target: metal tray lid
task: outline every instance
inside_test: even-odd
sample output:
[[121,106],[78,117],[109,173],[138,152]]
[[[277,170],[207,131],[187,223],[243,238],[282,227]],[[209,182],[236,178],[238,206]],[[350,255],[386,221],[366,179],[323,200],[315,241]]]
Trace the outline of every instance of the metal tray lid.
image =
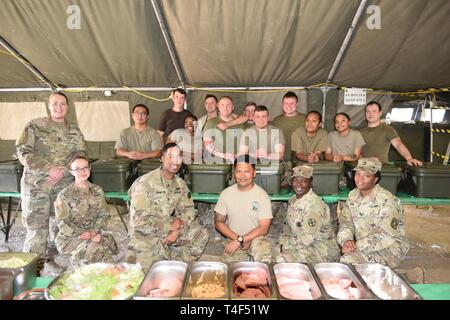
[[[357,272],[348,264],[333,262],[335,263],[319,263],[314,265],[314,269],[320,281],[319,284],[327,295],[328,299],[352,299],[352,295],[354,299],[379,299],[369,288],[365,282]],[[337,295],[336,292],[329,292],[324,284],[324,281],[330,280],[334,279],[344,279],[352,281],[352,287],[356,287],[356,290],[349,291],[349,297],[343,297],[343,295]]]
[[[188,268],[187,262],[166,260],[168,261],[158,261],[153,263],[149,269],[139,288],[134,296],[134,300],[173,299],[180,299],[184,284]],[[157,296],[150,296],[149,293],[154,290],[161,290],[161,285],[169,291],[165,297],[164,294]],[[173,289],[173,287],[179,285],[179,290]]]
[[230,295],[231,299],[253,299],[251,298],[241,297],[234,292],[233,287],[238,276],[244,272],[252,273],[261,270],[265,271],[267,278],[267,284],[269,288],[269,296],[266,298],[256,298],[259,299],[277,299],[279,294],[278,291],[274,274],[272,269],[267,263],[254,261],[247,261],[243,262],[234,262],[230,264],[230,277],[229,281],[230,291]]
[[[213,261],[199,261],[193,263],[190,265],[183,290],[182,299],[229,299],[229,288],[228,284],[229,276],[229,268],[226,263]],[[193,292],[196,288],[200,290],[195,297]],[[219,297],[217,294],[223,291],[223,293]]]
[[423,298],[399,275],[392,269],[390,267],[379,264],[359,264],[354,266],[355,270],[359,273],[369,287],[380,299],[389,300],[419,300]]
[[[325,293],[320,285],[318,285],[319,280],[315,274],[314,270],[309,264],[292,262],[290,263],[276,263],[272,265],[279,294],[280,299],[304,300],[315,299],[313,300],[321,299],[325,299]],[[292,297],[289,297],[283,294],[284,290],[282,281],[286,282],[286,284],[292,286],[286,290],[293,290]],[[304,291],[305,287],[305,283],[295,283],[296,280],[304,281],[309,283],[309,293],[300,291]],[[296,286],[300,286],[298,290]],[[303,296],[299,295],[302,293]]]

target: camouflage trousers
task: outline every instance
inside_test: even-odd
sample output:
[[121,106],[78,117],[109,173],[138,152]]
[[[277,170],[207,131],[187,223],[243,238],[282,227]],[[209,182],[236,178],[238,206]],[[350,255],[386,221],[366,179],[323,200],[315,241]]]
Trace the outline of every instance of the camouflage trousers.
[[276,258],[276,262],[292,262],[309,263],[332,262],[338,261],[340,256],[340,251],[337,242],[332,240],[328,241],[316,242],[308,246],[296,242],[291,238],[284,237],[279,242],[279,253]]
[[47,242],[49,246],[55,246],[54,241],[58,229],[55,217],[54,206],[53,204],[59,192],[71,183],[72,180],[64,179],[58,183],[55,187],[50,190],[25,183],[24,178],[22,178],[21,187],[22,215],[22,221],[23,225],[26,229],[26,236],[23,248],[23,252],[31,252],[39,254],[43,256],[46,254]]
[[198,260],[202,254],[209,240],[209,231],[197,223],[193,222],[182,229],[182,233],[175,243],[170,246],[163,243],[166,235],[163,236],[147,237],[142,241],[132,243],[130,249],[133,251],[136,258],[136,262],[141,264],[142,268],[147,271],[153,262],[161,260],[176,260],[188,262]]
[[63,245],[57,242],[58,252],[64,256],[70,256],[70,262],[74,265],[81,265],[100,262],[106,262],[108,263],[113,262],[112,256],[118,253],[118,248],[113,236],[110,234],[106,234],[102,233],[102,238],[100,242],[96,243],[89,240],[82,240],[77,237],[68,241]]
[[[223,261],[227,262],[250,261],[248,260],[259,261],[268,263],[272,263],[272,259],[271,246],[268,240],[264,235],[253,240],[252,241],[249,249],[245,250],[239,249],[235,251],[233,255],[226,254],[225,252]],[[224,245],[226,245],[229,241],[227,239]]]
[[345,263],[355,264],[372,263],[379,263],[394,268],[398,266],[404,259],[409,248],[408,244],[403,244],[395,243],[386,249],[374,252],[366,253],[361,251],[357,251],[346,254],[341,257],[340,262]]

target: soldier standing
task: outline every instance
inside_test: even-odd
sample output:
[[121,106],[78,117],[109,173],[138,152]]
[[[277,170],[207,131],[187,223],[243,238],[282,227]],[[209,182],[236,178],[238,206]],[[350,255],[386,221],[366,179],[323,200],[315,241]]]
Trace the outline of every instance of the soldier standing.
[[[58,193],[73,181],[73,177],[70,173],[69,162],[76,152],[86,152],[86,145],[83,136],[78,126],[68,123],[65,117],[68,111],[68,99],[63,93],[57,92],[50,95],[48,100],[50,113],[49,117],[35,119],[27,124],[16,142],[17,155],[24,168],[21,184],[22,216],[23,224],[27,231],[23,252],[32,252],[40,254],[43,259],[49,249],[46,263],[53,263],[50,253],[56,253],[55,249],[51,250],[54,245],[55,230],[53,230],[54,207],[53,203]],[[46,247],[49,240],[49,248]],[[50,226],[50,236],[48,240]]]
[[393,267],[398,266],[404,258],[410,247],[405,231],[403,209],[399,199],[391,193],[378,185],[382,163],[376,158],[361,158],[355,168],[355,180],[356,188],[350,192],[339,218],[340,226],[337,238],[342,250],[343,255],[340,260],[346,263],[379,263]]
[[113,262],[112,255],[117,254],[117,246],[111,232],[106,231],[106,226],[109,215],[105,198],[102,188],[89,182],[90,170],[89,162],[87,158],[83,156],[76,156],[71,163],[71,173],[75,178],[75,182],[61,191],[58,195],[55,204],[55,215],[59,230],[55,240],[58,251],[61,255],[70,256],[72,265],[86,264],[100,262]]
[[[132,263],[134,259],[141,264],[144,269],[148,269],[153,261],[160,260],[180,259],[187,262],[197,260],[202,254],[209,239],[209,234],[207,230],[194,221],[195,215],[193,200],[185,182],[176,175],[181,166],[183,156],[179,147],[174,143],[168,143],[163,147],[161,159],[163,163],[161,167],[142,176],[135,181],[128,192],[130,200],[130,242],[127,260]],[[173,247],[179,247],[179,255],[172,251]]]
[[229,240],[225,246],[225,260],[232,261],[241,261],[250,258],[256,261],[261,261],[270,263],[272,259],[270,243],[265,237],[269,231],[272,219],[271,203],[268,194],[260,187],[252,182],[256,175],[255,164],[256,160],[247,155],[241,155],[234,161],[235,177],[237,183],[227,188],[220,195],[215,210],[215,228]]
[[337,261],[340,255],[338,246],[332,226],[329,207],[323,201],[312,189],[313,173],[313,167],[306,165],[301,165],[293,168],[292,181],[292,186],[295,196],[290,199],[286,219],[286,231],[279,241],[280,247],[280,254],[276,261],[281,262],[299,262],[308,263],[331,262]]

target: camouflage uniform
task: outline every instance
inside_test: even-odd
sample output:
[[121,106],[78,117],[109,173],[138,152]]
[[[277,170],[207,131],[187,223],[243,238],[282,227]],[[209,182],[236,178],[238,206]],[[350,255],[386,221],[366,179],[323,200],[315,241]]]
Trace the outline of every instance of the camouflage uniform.
[[337,261],[340,255],[338,246],[335,235],[332,228],[329,207],[323,202],[321,198],[310,189],[308,193],[298,199],[294,196],[289,201],[289,205],[286,217],[286,234],[282,236],[279,242],[280,246],[280,255],[277,259],[278,262],[305,262],[309,263],[330,262]]
[[[72,264],[86,264],[100,262],[113,262],[112,255],[117,254],[117,245],[111,233],[105,230],[109,214],[103,190],[98,186],[88,182],[89,186],[87,190],[81,189],[72,184],[64,189],[59,193],[55,202],[55,214],[59,229],[58,233],[55,240],[57,248],[60,254],[65,255],[70,255]],[[101,234],[102,238],[98,244],[90,240],[80,240],[79,236],[86,231],[94,231]]]
[[[133,251],[138,261],[145,270],[156,260],[169,259],[180,259],[184,261],[193,261],[200,257],[209,239],[209,232],[204,228],[194,221],[195,216],[194,203],[185,182],[180,178],[176,176],[171,180],[164,179],[161,167],[138,178],[133,184],[128,192],[130,200],[130,244],[129,249]],[[182,250],[179,257],[163,242],[169,232],[170,224],[174,218],[181,218],[184,222],[179,239],[172,245]]]
[[[348,240],[356,240],[357,251],[346,254],[341,257],[341,262],[350,263],[379,263],[394,267],[398,266],[404,258],[410,247],[405,231],[403,211],[400,200],[391,193],[377,184],[374,187],[370,196],[363,198],[360,193],[356,188],[350,192],[347,200],[340,214],[340,226],[337,238],[338,242],[341,246]],[[364,165],[368,168],[368,172],[373,173],[381,169],[381,163],[377,160],[373,161],[369,159],[363,158],[359,160],[356,170]],[[374,163],[380,167],[373,171]]]
[[[49,220],[54,217],[54,210],[53,203],[58,193],[72,182],[73,178],[69,170],[69,162],[77,151],[85,152],[87,148],[82,134],[79,128],[66,122],[60,123],[53,122],[49,116],[30,121],[26,126],[16,142],[17,155],[24,168],[21,184],[22,214],[23,224],[28,231],[24,243],[23,251],[36,253],[44,255],[46,251],[47,238],[49,234]],[[50,169],[56,166],[61,166],[65,168],[63,178],[53,186],[46,182]],[[54,242],[51,238],[55,232],[51,226],[49,243]]]
[[[337,261],[340,255],[338,246],[332,226],[329,207],[322,201],[321,197],[317,196],[311,189],[299,199],[295,196],[290,199],[288,209],[286,216],[286,231],[279,241],[280,247],[280,254],[277,258],[277,262],[304,262],[308,263],[331,262]],[[292,178],[299,177],[310,179],[313,175],[313,167],[306,165],[301,165],[293,168]]]

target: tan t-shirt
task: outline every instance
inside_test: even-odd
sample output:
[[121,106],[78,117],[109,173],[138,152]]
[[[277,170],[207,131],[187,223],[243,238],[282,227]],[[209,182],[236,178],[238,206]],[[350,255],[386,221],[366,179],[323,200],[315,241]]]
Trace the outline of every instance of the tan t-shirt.
[[247,191],[240,191],[237,184],[234,184],[223,191],[220,195],[214,210],[219,214],[227,216],[227,224],[229,228],[239,235],[245,235],[255,228],[259,226],[259,220],[273,218],[270,199],[267,193],[262,188],[255,184],[251,190]]
[[162,144],[160,136],[156,129],[148,127],[142,131],[136,130],[133,126],[122,130],[120,135],[120,139],[116,143],[114,148],[116,149],[121,148],[127,151],[149,152],[162,149]]
[[353,156],[355,148],[361,148],[365,143],[365,142],[361,134],[357,130],[350,129],[348,135],[344,137],[340,136],[338,131],[333,131],[328,134],[328,146],[331,150],[332,154],[340,154],[348,156]]
[[372,128],[366,127],[359,130],[364,139],[366,143],[362,149],[362,155],[365,157],[378,157],[381,162],[385,163],[389,162],[388,155],[390,147],[391,140],[399,136],[397,132],[393,127],[383,124]]
[[327,138],[328,134],[326,130],[322,128],[319,128],[314,137],[308,137],[304,127],[295,130],[292,136],[292,150],[296,152],[303,152],[304,154],[308,154],[312,152],[318,152],[316,151],[325,152],[328,146]]
[[283,114],[282,114],[274,118],[274,120],[270,123],[282,130],[286,141],[285,151],[284,158],[287,161],[291,159],[292,141],[292,135],[295,130],[300,127],[304,127],[305,115],[299,112],[296,116],[292,117],[287,117]]
[[275,146],[279,144],[284,144],[286,143],[284,135],[282,130],[272,125],[268,125],[268,128],[258,130],[255,125],[245,130],[240,140],[240,149],[243,145],[248,147],[248,152],[251,154],[255,153],[257,149],[263,149],[267,150],[267,153],[271,153],[275,152]]

